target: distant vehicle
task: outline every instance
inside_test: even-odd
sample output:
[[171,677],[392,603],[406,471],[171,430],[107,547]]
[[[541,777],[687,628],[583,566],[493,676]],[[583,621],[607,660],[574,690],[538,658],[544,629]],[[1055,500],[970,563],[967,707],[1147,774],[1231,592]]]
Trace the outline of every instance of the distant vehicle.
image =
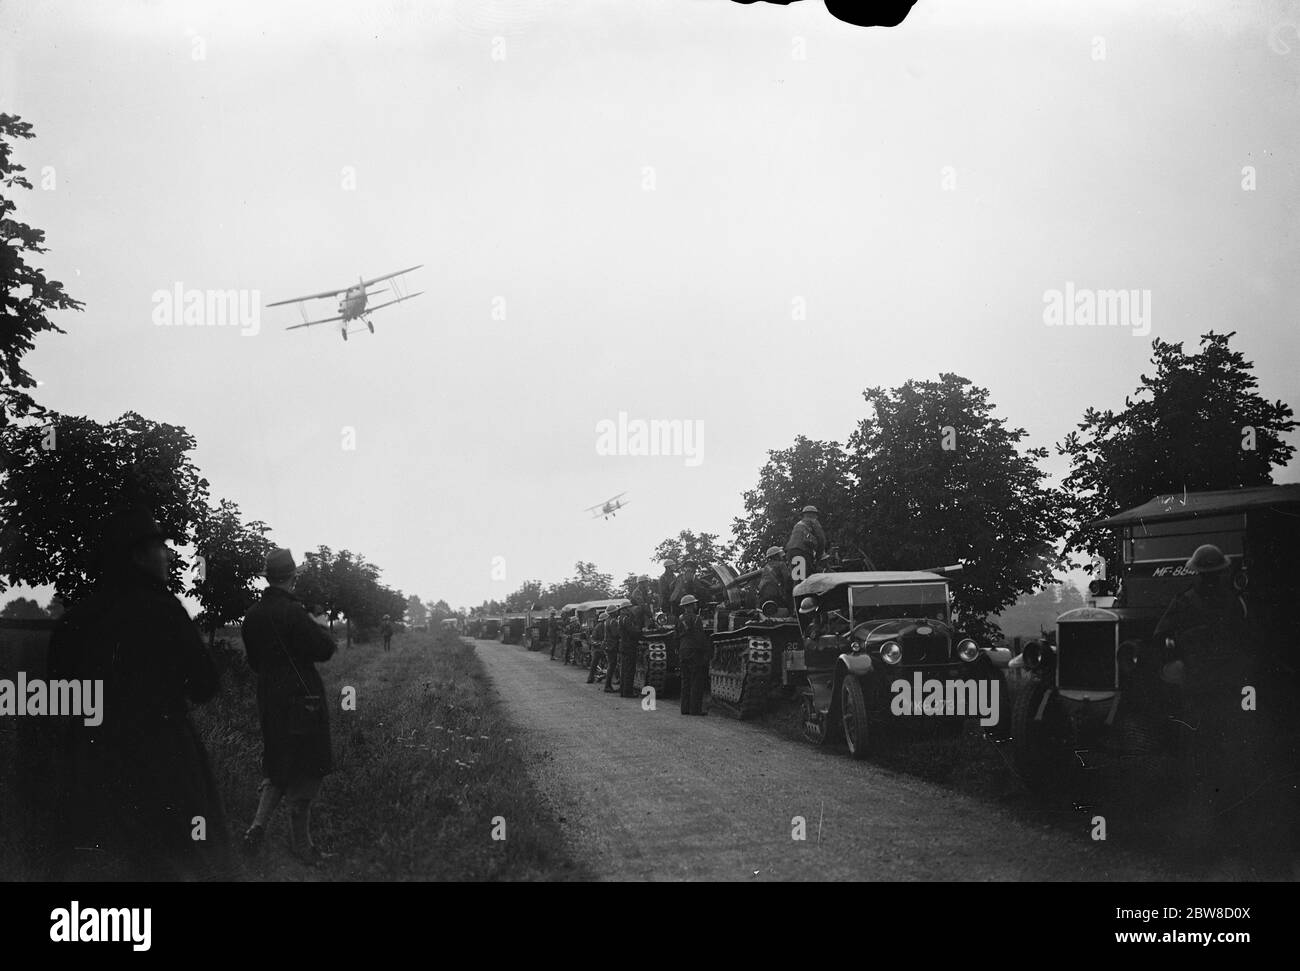
[[444,629],[448,629],[460,632],[460,622],[458,618],[446,618],[441,621],[441,625]]
[[519,644],[523,642],[527,621],[527,615],[523,613],[508,614],[502,621],[500,632],[500,642],[506,644]]
[[[275,302],[265,305],[269,308],[297,302],[304,322],[285,329],[290,330],[339,321],[342,338],[346,341],[350,333],[360,332],[348,330],[352,320],[360,320],[374,334],[374,326],[369,316],[372,312],[421,295],[423,291],[401,295],[398,278],[405,274],[421,268],[422,264],[367,280],[359,279],[358,284],[342,288]],[[307,311],[303,305],[305,301],[335,297],[340,296],[337,316],[313,320],[307,319]],[[381,304],[369,305],[368,297],[389,291],[385,289],[368,291],[367,286],[392,279],[393,283],[389,289],[397,294],[396,298]]]
[[502,619],[499,617],[487,617],[482,620],[481,624],[480,637],[484,639],[498,639],[502,625]]
[[625,507],[628,503],[620,501],[628,494],[625,492],[619,494],[604,502],[588,508],[585,511],[592,513],[592,518],[603,518],[608,519],[612,516],[616,515],[617,511]]

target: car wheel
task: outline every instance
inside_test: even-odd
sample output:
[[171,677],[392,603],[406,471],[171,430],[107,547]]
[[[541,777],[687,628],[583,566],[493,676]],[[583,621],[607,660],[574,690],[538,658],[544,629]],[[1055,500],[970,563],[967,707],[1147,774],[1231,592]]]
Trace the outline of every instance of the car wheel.
[[829,719],[827,713],[818,712],[815,708],[811,693],[804,693],[802,701],[803,723],[803,733],[806,739],[816,745],[827,745],[829,735],[828,726]]
[[865,758],[869,748],[871,731],[868,718],[868,711],[862,685],[857,677],[846,673],[841,684],[841,719],[845,741],[851,756],[855,759]]

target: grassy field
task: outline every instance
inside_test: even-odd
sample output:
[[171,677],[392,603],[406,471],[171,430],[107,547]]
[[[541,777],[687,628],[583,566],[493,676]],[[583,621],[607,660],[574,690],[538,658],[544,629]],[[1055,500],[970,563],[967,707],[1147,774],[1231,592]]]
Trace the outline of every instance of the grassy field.
[[[589,876],[566,855],[559,823],[532,788],[511,724],[493,702],[485,677],[470,645],[447,631],[414,631],[396,636],[388,654],[376,643],[340,649],[333,660],[320,666],[327,694],[337,700],[330,713],[336,771],[327,778],[313,820],[313,836],[322,848],[337,855],[316,872],[299,865],[287,854],[288,811],[282,805],[259,857],[245,863],[249,879],[398,880],[519,880],[582,878]],[[248,825],[256,806],[261,746],[253,698],[253,677],[242,660],[242,648],[236,641],[220,655],[226,669],[222,698],[196,713],[235,834]],[[340,711],[337,702],[345,686],[356,689],[356,711]],[[492,838],[496,818],[504,819],[504,840]]]
[[[376,643],[343,648],[320,669],[330,699],[335,772],[327,777],[313,815],[314,841],[335,856],[317,870],[298,863],[288,854],[288,807],[282,803],[258,858],[241,858],[247,880],[406,880],[457,881],[585,879],[591,875],[566,855],[560,824],[532,786],[511,725],[496,705],[472,646],[449,633],[416,631],[397,635],[388,654]],[[255,678],[246,666],[237,630],[218,640],[217,659],[223,673],[219,697],[191,714],[203,738],[223,797],[232,836],[237,839],[255,812],[262,747],[254,699]],[[0,879],[23,879],[21,836],[3,822],[16,817],[13,791],[0,780]],[[356,689],[356,711],[340,711],[339,699],[344,686]],[[504,819],[504,839],[493,839],[494,819]]]

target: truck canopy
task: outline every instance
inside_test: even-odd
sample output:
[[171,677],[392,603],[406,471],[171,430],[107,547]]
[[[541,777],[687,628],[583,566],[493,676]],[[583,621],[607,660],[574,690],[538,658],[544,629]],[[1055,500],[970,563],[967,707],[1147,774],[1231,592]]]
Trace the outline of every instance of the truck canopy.
[[1227,514],[1290,504],[1300,504],[1300,483],[1214,491],[1179,493],[1156,496],[1144,504],[1090,524],[1094,528],[1112,528],[1164,520],[1175,520]]

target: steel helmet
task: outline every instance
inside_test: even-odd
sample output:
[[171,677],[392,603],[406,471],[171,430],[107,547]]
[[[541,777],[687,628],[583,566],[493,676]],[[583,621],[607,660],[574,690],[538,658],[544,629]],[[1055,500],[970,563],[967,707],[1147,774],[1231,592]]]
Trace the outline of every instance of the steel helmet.
[[1205,544],[1198,547],[1185,565],[1187,569],[1199,574],[1216,572],[1226,569],[1230,566],[1230,561],[1217,546],[1210,544]]
[[814,612],[817,608],[817,603],[814,597],[809,596],[803,598],[800,603],[798,609],[800,614]]
[[784,558],[784,550],[782,547],[774,545],[767,550],[765,555],[766,559],[780,558]]
[[808,505],[802,508],[802,514],[810,514],[819,515],[819,512],[816,506]]
[[697,598],[693,595],[687,594],[680,599],[680,606],[684,607],[690,605],[697,604],[698,602]]

